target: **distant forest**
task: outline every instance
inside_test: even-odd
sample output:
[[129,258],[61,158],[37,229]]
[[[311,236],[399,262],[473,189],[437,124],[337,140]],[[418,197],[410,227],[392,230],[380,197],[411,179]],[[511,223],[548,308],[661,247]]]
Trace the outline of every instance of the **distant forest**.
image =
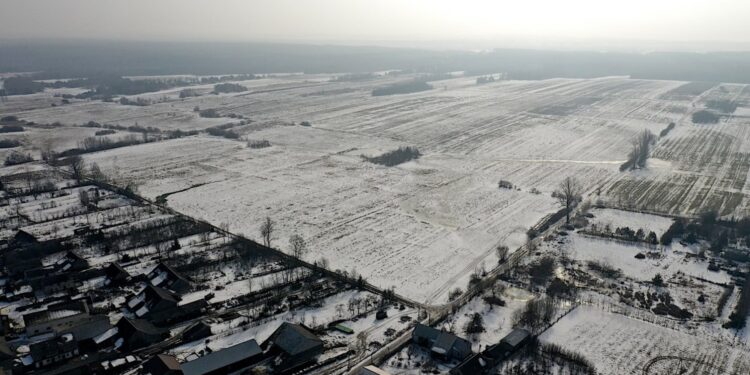
[[504,72],[512,79],[543,79],[555,77],[586,78],[614,75],[628,75],[634,78],[721,82],[750,83],[750,52],[694,53],[619,53],[499,49],[491,52],[445,51],[377,47],[324,46],[283,44],[219,43],[115,42],[79,42],[51,43],[36,41],[0,41],[0,72],[17,72],[42,71],[46,79],[85,77],[96,75],[152,75],[189,74],[208,75],[219,74],[299,72],[312,73],[369,72],[396,69],[424,72],[466,71],[473,76]]

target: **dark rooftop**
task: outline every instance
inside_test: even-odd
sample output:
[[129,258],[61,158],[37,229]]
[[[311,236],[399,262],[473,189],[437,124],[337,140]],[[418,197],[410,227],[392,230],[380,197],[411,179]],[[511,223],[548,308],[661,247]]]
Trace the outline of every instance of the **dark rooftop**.
[[303,352],[322,344],[322,340],[312,333],[300,325],[284,322],[277,330],[277,335],[273,338],[273,343],[285,352],[291,355],[295,355]]
[[184,363],[181,366],[184,375],[196,375],[205,374],[228,366],[254,356],[262,354],[262,350],[255,340],[250,340],[209,354],[195,360]]

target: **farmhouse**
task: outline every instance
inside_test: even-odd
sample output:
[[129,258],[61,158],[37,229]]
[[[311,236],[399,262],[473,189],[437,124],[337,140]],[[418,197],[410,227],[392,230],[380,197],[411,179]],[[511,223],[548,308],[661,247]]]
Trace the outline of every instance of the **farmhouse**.
[[214,352],[199,358],[182,364],[181,369],[184,375],[213,375],[230,373],[236,371],[246,368],[260,361],[263,357],[263,353],[260,347],[255,340],[250,340],[245,342]]
[[178,310],[179,297],[168,291],[162,288],[151,285],[148,285],[145,289],[128,301],[127,305],[137,318],[146,319],[150,320],[152,323],[157,324],[164,322],[173,317]]
[[158,328],[146,320],[140,319],[130,319],[123,317],[118,322],[116,325],[119,335],[124,341],[124,346],[130,350],[151,345],[160,341],[166,337],[166,329]]
[[32,336],[47,334],[52,334],[55,336],[63,336],[69,334],[74,338],[82,350],[91,350],[95,348],[93,339],[112,328],[108,315],[94,315],[90,314],[86,302],[80,302],[69,302],[51,306],[46,310],[30,313],[23,316],[25,326],[27,335]]
[[68,251],[62,258],[55,262],[54,267],[55,271],[60,272],[75,272],[83,270],[89,268],[89,263],[79,255],[72,251]]
[[35,236],[28,232],[24,230],[18,230],[12,239],[13,245],[18,246],[22,246],[31,244],[35,244],[39,242]]
[[465,375],[484,374],[488,373],[496,366],[509,356],[517,351],[527,343],[531,336],[529,332],[523,329],[514,329],[511,333],[506,336],[497,344],[491,346],[483,352],[472,355],[450,371],[451,374],[458,375]]
[[264,344],[265,352],[270,356],[275,357],[273,363],[275,369],[279,372],[284,372],[292,370],[314,361],[323,351],[323,341],[303,326],[301,325],[284,322],[269,338]]
[[428,348],[437,357],[449,360],[463,360],[471,354],[471,344],[466,340],[458,337],[450,332],[446,332],[421,324],[417,324],[412,333],[412,341],[419,345]]
[[37,292],[43,292],[47,294],[51,294],[61,292],[73,288],[77,285],[78,281],[72,274],[55,272],[54,267],[46,267],[27,270],[24,273],[24,281]]
[[192,285],[190,281],[182,276],[173,269],[164,263],[159,263],[147,276],[149,282],[154,286],[164,288],[178,294],[184,294],[192,289]]
[[201,320],[188,328],[182,333],[182,337],[185,342],[189,342],[202,339],[207,337],[212,334],[210,325],[205,322],[206,321]]
[[29,345],[30,353],[24,363],[38,369],[56,364],[63,361],[66,361],[79,354],[78,346],[72,334],[66,334],[49,340],[33,343]]
[[499,344],[493,346],[488,349],[488,354],[491,354],[495,358],[504,358],[514,353],[526,344],[530,340],[531,336],[530,332],[524,329],[516,328],[501,340]]
[[112,262],[106,267],[104,271],[107,278],[106,284],[109,286],[119,285],[129,280],[131,276],[124,268],[115,262]]

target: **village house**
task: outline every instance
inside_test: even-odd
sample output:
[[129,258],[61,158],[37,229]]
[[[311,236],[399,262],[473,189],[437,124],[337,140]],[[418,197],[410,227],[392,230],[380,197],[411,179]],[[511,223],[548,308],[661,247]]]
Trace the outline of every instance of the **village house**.
[[160,287],[171,291],[178,294],[183,294],[189,292],[192,288],[192,283],[173,269],[164,263],[160,263],[152,270],[147,275],[148,281],[154,286]]
[[417,324],[412,333],[412,338],[415,343],[430,350],[432,354],[441,359],[448,360],[455,360],[462,361],[472,353],[471,348],[471,343],[466,340],[455,335],[449,332],[442,331],[422,324]]
[[314,362],[317,358],[324,351],[323,341],[302,325],[284,322],[268,339],[263,346],[268,356],[274,357],[273,364],[275,371],[282,373],[297,369],[307,364]]
[[158,328],[146,320],[142,319],[131,319],[123,317],[118,321],[116,325],[118,332],[118,336],[123,339],[123,347],[129,350],[133,350],[139,348],[152,345],[163,340],[167,336],[167,329]]

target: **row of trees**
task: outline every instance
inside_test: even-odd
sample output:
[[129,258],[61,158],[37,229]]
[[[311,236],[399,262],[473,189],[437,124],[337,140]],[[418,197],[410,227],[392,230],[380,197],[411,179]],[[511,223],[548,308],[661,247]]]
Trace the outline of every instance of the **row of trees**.
[[9,148],[13,148],[21,146],[21,142],[17,140],[11,139],[0,139],[0,149]]
[[746,325],[747,318],[750,313],[750,272],[745,275],[745,281],[741,289],[740,298],[734,310],[729,317],[729,321],[723,326],[726,328],[743,329]]
[[372,91],[372,96],[384,96],[391,95],[412,93],[430,90],[434,88],[424,80],[415,80],[413,81],[403,82],[394,84],[389,86],[376,89]]
[[214,86],[213,92],[217,94],[220,93],[235,93],[248,91],[247,87],[238,84],[232,83],[222,83]]
[[698,124],[715,124],[719,122],[720,116],[715,113],[711,111],[706,110],[702,110],[696,112],[692,114],[692,122]]
[[628,155],[628,160],[620,166],[620,171],[633,170],[641,168],[644,168],[649,157],[651,147],[656,141],[655,135],[646,129],[633,138],[631,142],[631,150]]

